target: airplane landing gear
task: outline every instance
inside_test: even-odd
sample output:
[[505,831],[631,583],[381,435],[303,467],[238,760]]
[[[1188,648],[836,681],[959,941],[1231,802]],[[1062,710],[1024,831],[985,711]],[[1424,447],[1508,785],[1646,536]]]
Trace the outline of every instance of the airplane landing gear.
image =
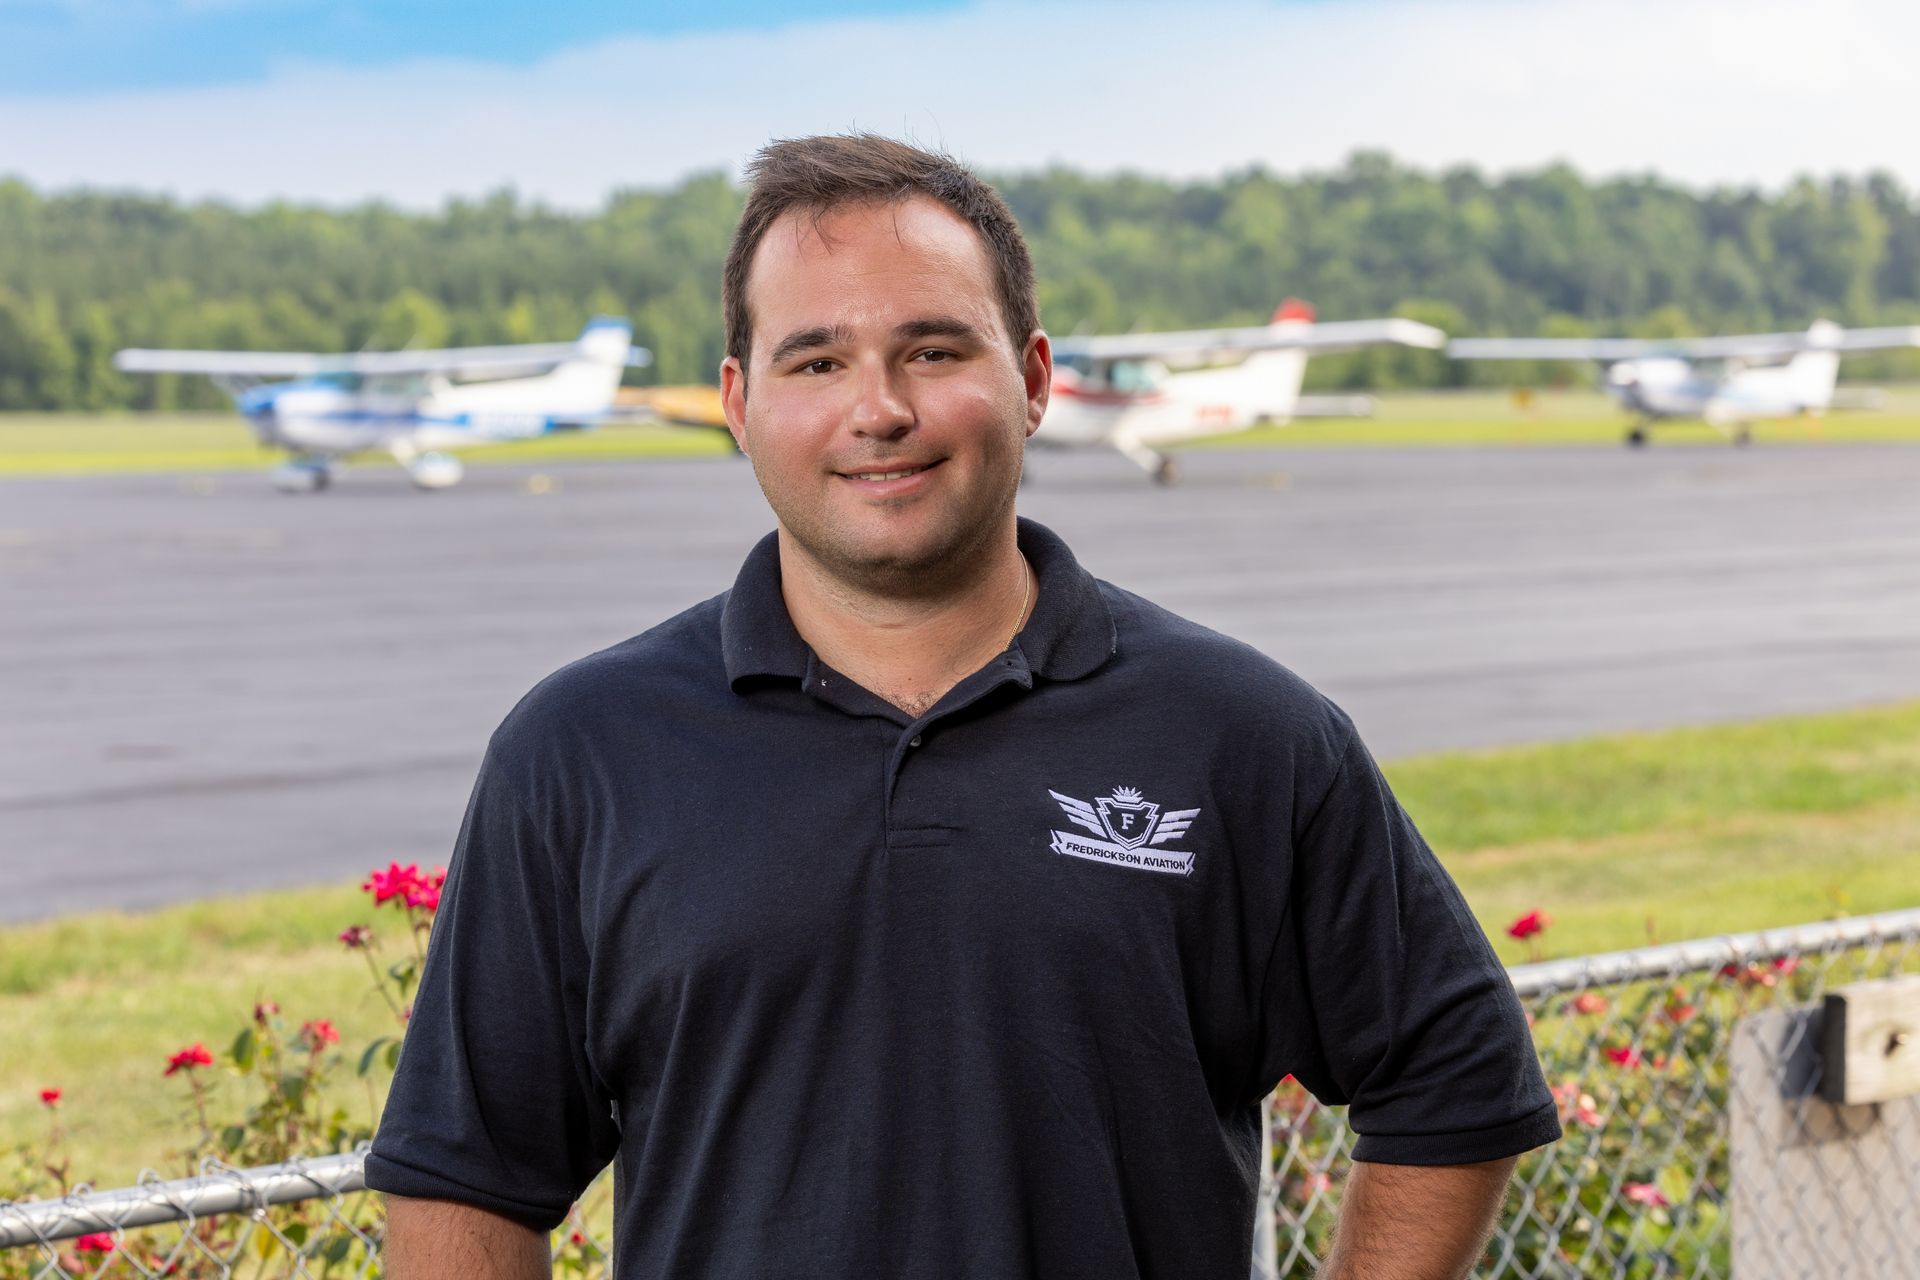
[[314,457],[300,457],[288,461],[274,468],[269,474],[270,482],[278,492],[292,494],[321,492],[330,486],[332,478],[332,467],[326,459]]
[[1153,470],[1153,477],[1156,483],[1162,486],[1171,486],[1177,483],[1179,476],[1179,469],[1175,459],[1169,456],[1162,456]]
[[1626,445],[1632,448],[1643,448],[1648,444],[1649,436],[1644,424],[1635,424],[1626,434],[1624,439]]
[[1732,435],[1732,442],[1739,447],[1749,446],[1752,442],[1751,428],[1746,424],[1741,424],[1734,431]]
[[448,488],[458,483],[464,475],[464,467],[459,459],[449,454],[438,452],[428,452],[420,454],[405,464],[414,485],[422,490],[434,490]]

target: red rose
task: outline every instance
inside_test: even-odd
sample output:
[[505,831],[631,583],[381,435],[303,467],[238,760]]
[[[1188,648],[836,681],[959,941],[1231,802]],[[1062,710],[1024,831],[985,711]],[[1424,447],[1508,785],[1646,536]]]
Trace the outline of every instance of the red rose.
[[49,1108],[56,1108],[61,1101],[64,1092],[59,1088],[44,1088],[39,1091],[39,1097],[42,1104]]
[[1507,934],[1515,939],[1524,940],[1543,932],[1551,923],[1550,918],[1541,911],[1536,909],[1520,917],[1507,927]]
[[340,1033],[327,1019],[316,1019],[303,1024],[299,1033],[301,1038],[312,1050],[316,1051],[328,1045],[337,1044],[340,1040]]
[[1672,1206],[1672,1202],[1656,1185],[1648,1183],[1626,1183],[1623,1188],[1623,1194],[1627,1200],[1633,1203],[1649,1207],[1667,1208]]
[[196,1043],[172,1055],[163,1074],[170,1076],[183,1069],[191,1070],[203,1066],[212,1066],[214,1059],[203,1043]]
[[417,863],[403,867],[393,861],[385,871],[373,870],[361,887],[372,895],[376,907],[396,898],[405,899],[409,891],[419,885],[420,873]]

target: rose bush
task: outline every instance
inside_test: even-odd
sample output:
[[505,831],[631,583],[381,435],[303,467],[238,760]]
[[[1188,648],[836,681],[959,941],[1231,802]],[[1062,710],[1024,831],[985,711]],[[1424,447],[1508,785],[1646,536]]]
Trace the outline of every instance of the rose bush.
[[[159,1073],[181,1080],[189,1117],[187,1137],[169,1155],[173,1176],[193,1176],[209,1158],[232,1167],[252,1167],[352,1151],[373,1137],[376,1091],[395,1067],[447,872],[394,862],[369,874],[360,886],[393,928],[351,923],[336,936],[344,951],[361,956],[373,988],[392,1016],[392,1030],[350,1050],[330,1016],[311,1016],[291,1025],[277,1000],[260,999],[221,1053],[196,1039],[166,1057]],[[278,1207],[270,1214],[274,1231],[260,1229],[245,1215],[226,1215],[178,1228],[92,1233],[61,1243],[52,1258],[67,1275],[93,1275],[109,1255],[124,1251],[128,1273],[206,1280],[235,1274],[244,1263],[248,1275],[378,1276],[379,1260],[368,1261],[366,1240],[378,1238],[381,1210],[376,1196],[315,1200]],[[60,1110],[71,1101],[60,1086],[38,1090],[50,1124],[39,1143],[17,1149],[14,1170],[0,1182],[0,1199],[21,1201],[65,1196],[78,1185],[68,1163]],[[604,1275],[609,1259],[585,1228],[585,1210],[579,1207],[553,1239],[557,1270],[581,1278]],[[44,1252],[27,1248],[0,1251],[0,1280],[48,1276]]]

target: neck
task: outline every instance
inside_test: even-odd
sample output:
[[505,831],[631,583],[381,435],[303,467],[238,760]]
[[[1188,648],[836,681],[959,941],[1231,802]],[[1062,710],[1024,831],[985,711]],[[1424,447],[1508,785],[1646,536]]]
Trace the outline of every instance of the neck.
[[937,594],[907,597],[878,593],[837,578],[783,533],[779,541],[783,599],[797,631],[822,662],[914,716],[919,717],[957,683],[1003,652],[1024,622],[1038,587],[1008,525],[1004,538],[993,539],[962,575]]

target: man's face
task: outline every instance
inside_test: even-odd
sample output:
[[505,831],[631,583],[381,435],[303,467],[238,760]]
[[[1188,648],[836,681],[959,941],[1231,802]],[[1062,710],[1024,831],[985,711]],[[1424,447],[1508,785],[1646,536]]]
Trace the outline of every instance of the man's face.
[[1005,335],[991,258],[975,230],[943,206],[916,196],[901,202],[844,207],[820,218],[792,211],[771,224],[755,255],[746,287],[752,330],[749,381],[733,357],[721,369],[727,418],[786,534],[824,570],[853,586],[894,595],[935,594],[968,575],[972,554],[1005,529],[1017,487],[1024,443],[1044,412],[1051,365],[1045,335],[1024,335],[1018,352]]

